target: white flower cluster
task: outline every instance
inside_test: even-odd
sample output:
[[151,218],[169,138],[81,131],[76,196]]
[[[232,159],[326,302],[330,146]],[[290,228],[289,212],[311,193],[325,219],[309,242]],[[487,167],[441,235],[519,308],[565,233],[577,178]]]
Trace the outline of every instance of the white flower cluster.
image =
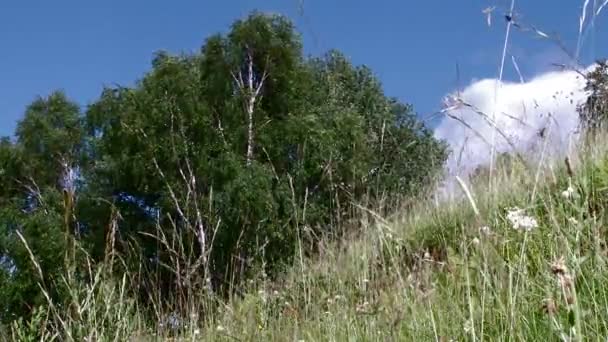
[[530,231],[533,229],[538,227],[538,223],[534,217],[528,216],[526,215],[524,210],[516,207],[509,210],[507,214],[507,218],[510,222],[514,230],[519,230]]

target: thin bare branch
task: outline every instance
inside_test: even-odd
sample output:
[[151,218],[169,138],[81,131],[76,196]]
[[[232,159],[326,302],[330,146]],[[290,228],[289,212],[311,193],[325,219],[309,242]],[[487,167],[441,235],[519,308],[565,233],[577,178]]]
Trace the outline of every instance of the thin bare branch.
[[233,71],[230,72],[233,78],[237,85],[240,89],[244,89],[245,87],[244,82],[242,77],[242,73],[239,71],[238,75],[239,77],[237,78]]
[[605,0],[598,8],[595,14],[595,16],[598,16],[606,5],[608,5],[608,0]]

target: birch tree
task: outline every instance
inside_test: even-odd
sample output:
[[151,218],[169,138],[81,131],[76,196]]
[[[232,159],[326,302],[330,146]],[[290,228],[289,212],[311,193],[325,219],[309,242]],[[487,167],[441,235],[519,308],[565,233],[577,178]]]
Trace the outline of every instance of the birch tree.
[[260,76],[259,72],[254,71],[254,61],[251,49],[247,47],[247,51],[245,63],[245,75],[244,75],[241,67],[237,74],[231,73],[240,93],[243,97],[244,108],[247,116],[247,142],[246,165],[250,167],[254,152],[254,114],[256,102],[262,94],[261,92],[265,81],[268,76],[265,65]]

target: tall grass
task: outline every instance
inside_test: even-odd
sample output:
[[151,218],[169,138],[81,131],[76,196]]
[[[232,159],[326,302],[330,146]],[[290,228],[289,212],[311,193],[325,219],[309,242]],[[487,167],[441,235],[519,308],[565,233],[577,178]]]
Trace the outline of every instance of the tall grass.
[[[600,339],[608,333],[604,317],[607,307],[606,236],[604,217],[605,203],[601,198],[606,180],[606,159],[587,156],[605,154],[596,150],[585,152],[568,168],[565,164],[542,168],[544,176],[533,199],[531,188],[537,178],[528,170],[514,175],[492,194],[487,192],[487,183],[469,184],[471,200],[464,199],[438,208],[424,203],[388,223],[381,219],[366,223],[363,235],[340,248],[329,244],[323,256],[307,262],[304,271],[297,267],[279,283],[259,284],[258,291],[252,291],[244,298],[232,301],[214,324],[202,330],[207,338],[218,337],[228,333],[240,339],[301,340],[537,340],[547,339],[566,340]],[[509,211],[516,207],[521,208],[539,224],[530,230],[516,229],[509,220]],[[472,207],[474,201],[478,214]]]
[[[604,318],[608,309],[607,218],[608,160],[606,138],[602,136],[592,144],[584,144],[565,161],[555,160],[524,167],[497,165],[496,173],[502,177],[489,191],[487,179],[462,182],[461,190],[470,194],[437,206],[433,201],[423,201],[390,218],[383,218],[361,207],[360,233],[343,241],[326,241],[317,256],[299,259],[280,279],[271,281],[263,276],[250,281],[243,292],[226,300],[214,297],[203,291],[189,295],[184,315],[172,319],[169,312],[160,312],[151,320],[134,299],[138,292],[130,287],[129,274],[117,279],[105,270],[110,265],[90,266],[89,281],[72,283],[66,274],[66,284],[70,291],[71,303],[52,303],[37,313],[30,322],[16,321],[6,334],[13,340],[79,340],[96,341],[151,340],[173,338],[184,340],[274,340],[280,341],[355,340],[544,340],[596,340],[608,335],[608,324]],[[520,213],[533,218],[538,225],[528,230],[514,226],[510,213],[516,207],[522,209]]]

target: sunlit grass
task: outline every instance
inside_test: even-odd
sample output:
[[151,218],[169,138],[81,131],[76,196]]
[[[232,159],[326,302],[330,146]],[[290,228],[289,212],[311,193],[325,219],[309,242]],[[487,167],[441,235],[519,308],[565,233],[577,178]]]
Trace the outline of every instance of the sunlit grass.
[[[505,176],[492,194],[487,191],[487,182],[482,179],[462,184],[472,195],[441,203],[425,201],[409,207],[390,219],[383,219],[367,211],[361,210],[360,234],[341,241],[326,242],[317,257],[300,259],[276,281],[262,277],[249,282],[246,290],[225,301],[203,294],[191,297],[188,317],[170,322],[169,313],[159,312],[157,319],[148,319],[127,294],[127,278],[117,281],[106,276],[102,267],[91,271],[91,281],[70,286],[73,308],[49,308],[36,315],[33,322],[18,322],[11,327],[10,337],[21,341],[41,333],[36,327],[48,320],[56,320],[56,331],[43,332],[44,340],[152,340],[171,337],[186,340],[253,340],[284,341],[351,340],[355,341],[398,340],[596,340],[608,335],[608,325],[605,318],[608,308],[608,276],[606,265],[606,206],[605,193],[608,189],[608,162],[600,143],[569,158],[569,166],[559,160],[541,166],[541,177],[536,177],[536,167],[496,171]],[[525,228],[514,226],[513,213],[517,206],[520,214],[538,223]]]

